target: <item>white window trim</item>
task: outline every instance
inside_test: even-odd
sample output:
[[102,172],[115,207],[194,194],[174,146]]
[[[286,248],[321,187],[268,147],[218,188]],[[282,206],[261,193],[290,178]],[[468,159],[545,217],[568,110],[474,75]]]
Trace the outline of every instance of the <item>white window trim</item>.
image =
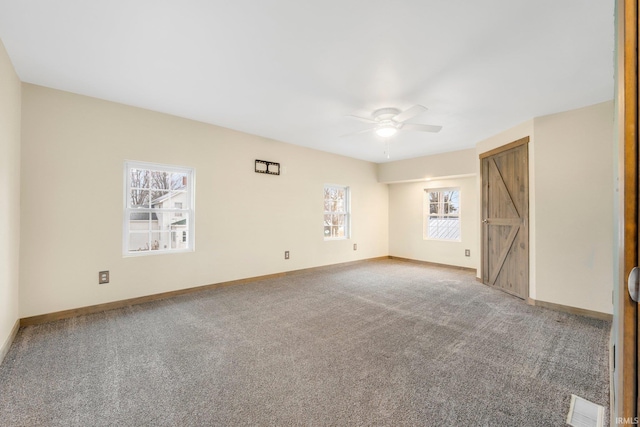
[[[195,169],[188,167],[130,160],[125,160],[123,174],[124,183],[123,212],[123,240],[122,253],[124,257],[134,257],[193,252],[195,252]],[[131,184],[129,178],[129,170],[133,168],[157,170],[187,174],[187,178],[190,183],[188,191],[186,191],[187,199],[187,208],[180,209],[164,208],[162,212],[184,212],[187,210],[189,221],[189,225],[187,238],[189,245],[187,248],[179,249],[163,249],[140,251],[129,251],[129,221],[131,212],[154,212],[155,210],[151,208],[147,209],[133,209],[129,207],[129,199],[131,192]]]
[[335,214],[333,213],[324,211],[324,189],[329,188],[345,189],[345,207],[346,209],[344,213],[345,217],[345,236],[341,237],[327,237],[323,235],[324,241],[334,241],[347,240],[351,238],[351,191],[349,186],[334,184],[325,184],[323,187],[323,219],[325,214]]
[[[423,193],[423,214],[422,218],[423,226],[423,240],[439,242],[462,242],[462,214],[463,210],[462,205],[462,199],[460,187],[446,187],[442,188],[424,188]],[[457,216],[459,220],[459,224],[460,230],[458,239],[441,239],[433,238],[428,236],[428,221],[430,202],[428,196],[429,192],[436,192],[457,191],[459,199],[459,211]]]

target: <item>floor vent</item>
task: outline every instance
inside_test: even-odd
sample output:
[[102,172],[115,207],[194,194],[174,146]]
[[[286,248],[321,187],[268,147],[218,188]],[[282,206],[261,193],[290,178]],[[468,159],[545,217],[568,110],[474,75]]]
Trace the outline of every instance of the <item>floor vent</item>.
[[574,427],[602,427],[604,424],[603,420],[604,418],[604,408],[601,406],[593,403],[575,395],[572,395],[570,407],[567,419],[567,424]]

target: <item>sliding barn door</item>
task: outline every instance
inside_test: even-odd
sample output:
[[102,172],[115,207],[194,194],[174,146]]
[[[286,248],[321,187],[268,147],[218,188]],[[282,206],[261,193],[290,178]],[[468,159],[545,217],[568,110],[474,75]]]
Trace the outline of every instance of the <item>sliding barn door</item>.
[[528,193],[528,137],[481,155],[482,191],[482,275],[483,283],[523,299],[528,298],[529,286],[529,248],[528,225],[529,200]]

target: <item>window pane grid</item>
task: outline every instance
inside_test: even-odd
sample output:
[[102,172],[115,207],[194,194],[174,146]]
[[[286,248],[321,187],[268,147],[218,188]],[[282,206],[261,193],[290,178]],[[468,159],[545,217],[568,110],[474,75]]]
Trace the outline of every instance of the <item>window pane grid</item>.
[[349,237],[349,191],[348,187],[326,185],[324,189],[324,239],[343,239]]
[[432,239],[451,240],[460,240],[460,227],[459,218],[449,217],[431,217],[430,215],[427,226],[428,230],[428,237]]
[[425,190],[425,208],[424,231],[423,238],[427,239],[459,241],[461,237],[460,208],[460,196],[458,188],[451,190]]
[[135,162],[126,162],[126,192],[124,236],[124,255],[132,255],[156,252],[164,252],[193,249],[193,228],[191,222],[194,214],[192,199],[194,170],[169,166],[150,165],[146,167],[138,166],[147,164]]

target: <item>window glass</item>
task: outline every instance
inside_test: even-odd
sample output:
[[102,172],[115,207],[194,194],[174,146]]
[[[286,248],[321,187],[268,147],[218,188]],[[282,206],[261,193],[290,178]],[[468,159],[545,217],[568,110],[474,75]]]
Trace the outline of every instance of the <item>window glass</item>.
[[423,235],[423,239],[461,241],[460,212],[460,191],[457,189],[429,189],[425,190],[424,226]]
[[344,186],[325,185],[324,190],[324,237],[326,240],[333,239],[344,239],[349,238],[350,229],[349,196],[349,188]]
[[195,172],[192,168],[127,161],[125,165],[125,196],[124,241],[123,254],[127,256],[190,250],[194,250],[194,187],[193,183]]

